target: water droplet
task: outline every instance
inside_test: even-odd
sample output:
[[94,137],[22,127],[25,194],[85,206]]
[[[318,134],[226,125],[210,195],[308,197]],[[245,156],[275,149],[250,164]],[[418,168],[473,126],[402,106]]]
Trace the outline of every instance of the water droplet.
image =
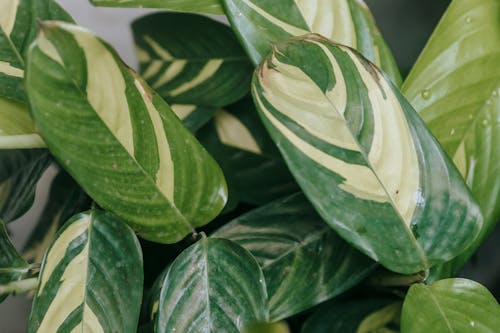
[[473,321],[471,321],[470,324],[471,327],[475,327],[475,322]]
[[474,118],[473,114],[469,114],[468,117],[469,120],[472,120]]
[[426,89],[427,90],[423,90],[421,93],[422,98],[427,99],[431,98],[430,97],[430,91]]
[[497,89],[496,91],[495,89],[492,93],[493,98],[494,97],[497,97],[498,95]]
[[491,105],[492,103],[491,99],[488,99],[486,102],[487,105]]
[[455,129],[453,127],[450,132],[450,134],[452,137],[455,133]]
[[489,121],[488,119],[484,119],[481,124],[482,124],[482,126],[486,128],[487,127],[489,126]]
[[466,23],[471,23],[472,21],[471,17],[467,17],[466,19]]

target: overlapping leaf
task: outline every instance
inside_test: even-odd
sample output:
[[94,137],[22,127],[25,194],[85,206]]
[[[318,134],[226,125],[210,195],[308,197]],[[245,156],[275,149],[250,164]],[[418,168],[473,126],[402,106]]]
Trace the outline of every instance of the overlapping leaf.
[[495,0],[465,0],[452,2],[404,84],[403,91],[413,106],[419,113],[448,154],[452,157],[480,206],[485,220],[480,236],[471,248],[452,263],[438,268],[431,276],[437,278],[456,274],[491,231],[500,217],[500,148],[500,52],[500,23],[498,19],[500,12],[500,3]]
[[232,30],[223,24],[203,16],[175,13],[155,13],[141,18],[133,23],[132,27],[140,64],[140,72],[149,84],[169,103],[195,104],[201,106],[212,106],[219,107],[233,103],[248,93],[253,67],[245,54]]
[[224,332],[233,333],[241,332],[243,328],[256,322],[265,322],[267,318],[267,297],[263,274],[257,262],[247,251],[231,241],[214,238],[204,238],[184,251],[172,264],[165,276],[159,297],[153,309],[158,309],[155,316],[155,333],[173,332],[194,333]]
[[262,118],[271,135],[280,149],[297,181],[322,217],[343,237],[365,253],[391,270],[406,274],[414,273],[451,259],[462,252],[475,240],[482,223],[480,212],[459,174],[411,106],[375,66],[347,47],[334,44],[318,35],[309,35],[304,37],[291,39],[274,50],[255,74],[252,92]]
[[120,7],[129,7],[152,8],[161,8],[175,11],[186,12],[193,12],[211,14],[220,15],[224,14],[221,7],[219,0],[90,0],[95,6]]
[[10,99],[4,97],[0,97],[0,148],[5,149],[28,148],[40,148],[45,147],[45,144],[36,132],[33,122],[29,113],[29,111],[25,105]]
[[222,0],[228,16],[242,43],[254,64],[260,64],[265,57],[272,49],[272,45],[293,36],[298,36],[310,33],[317,33],[338,43],[357,49],[367,58],[382,68],[397,85],[402,81],[397,66],[389,49],[382,37],[366,4],[361,0],[296,0],[274,1],[250,0]]
[[206,224],[220,212],[227,198],[225,181],[219,167],[179,120],[164,101],[147,86],[138,75],[123,64],[116,54],[107,44],[85,29],[63,23],[51,22],[42,24],[42,32],[30,49],[26,82],[36,124],[51,151],[69,173],[98,204],[124,218],[144,238],[164,243],[177,242],[196,227]]
[[268,291],[271,322],[286,318],[314,306],[343,292],[356,285],[370,273],[378,265],[348,244],[336,234],[321,218],[301,193],[275,202],[246,214],[231,222],[215,233],[214,237],[226,238],[239,244],[249,251],[256,258],[263,270]]
[[483,286],[473,281],[464,279],[445,279],[437,282],[429,286],[421,284],[413,285],[410,289],[404,301],[401,319],[401,332],[409,333],[432,332],[449,332],[464,333],[468,332],[489,333],[497,332],[500,325],[500,306],[491,293]]
[[193,133],[194,133],[203,126],[208,123],[215,113],[217,109],[215,108],[210,108],[202,107],[192,104],[172,104],[171,108],[187,128]]

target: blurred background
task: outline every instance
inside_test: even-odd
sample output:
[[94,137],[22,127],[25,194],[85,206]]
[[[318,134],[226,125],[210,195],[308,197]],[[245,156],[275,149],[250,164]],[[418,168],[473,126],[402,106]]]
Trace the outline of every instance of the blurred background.
[[[408,73],[449,2],[449,0],[365,0],[371,9],[382,32],[397,60],[403,75]],[[57,0],[73,16],[77,23],[92,30],[115,47],[125,61],[133,68],[137,67],[129,25],[132,20],[152,11],[144,9],[121,9],[95,8],[91,6],[87,0]],[[494,241],[500,239],[500,227],[493,234],[468,266],[462,271],[462,276],[470,278],[487,286],[499,300],[500,294],[500,263],[495,254],[500,252],[500,243]],[[0,333],[21,333],[26,332],[26,326],[30,303],[26,296],[9,297],[5,302],[0,304]],[[8,224],[16,246],[21,249],[33,225],[31,223],[40,212],[44,199],[47,195],[47,185],[54,175],[55,170],[49,169],[44,177],[44,181],[37,188],[37,200],[33,209],[25,216],[18,221]]]

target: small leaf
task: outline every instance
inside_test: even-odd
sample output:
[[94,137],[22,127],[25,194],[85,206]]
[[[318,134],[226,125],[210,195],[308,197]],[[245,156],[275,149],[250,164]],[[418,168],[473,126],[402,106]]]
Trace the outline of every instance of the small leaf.
[[96,6],[117,7],[128,7],[151,8],[160,8],[174,11],[202,13],[219,15],[223,15],[224,13],[218,0],[90,0],[92,4]]
[[277,201],[239,217],[216,232],[213,236],[229,239],[244,247],[256,258],[263,270],[269,296],[270,320],[275,321],[289,317],[342,293],[359,283],[377,267],[376,263],[353,248],[335,233],[321,218],[302,194],[298,194]]
[[175,13],[154,13],[141,18],[133,23],[132,27],[140,64],[140,73],[148,83],[169,103],[194,104],[201,106],[218,107],[230,104],[240,99],[248,93],[252,74],[254,68],[248,59],[231,29],[223,24],[203,16]]
[[204,238],[187,249],[173,262],[163,281],[158,303],[158,312],[155,322],[155,332],[160,333],[180,332],[184,333],[239,332],[245,327],[257,322],[265,322],[267,318],[267,297],[263,274],[254,258],[245,250],[236,244],[227,240],[213,238]]
[[500,306],[488,290],[480,284],[470,280],[462,279],[447,279],[436,282],[429,286],[421,284],[414,285],[410,288],[403,305],[401,321],[401,332],[408,333],[433,332],[453,332],[460,333],[473,332],[484,333],[497,332],[500,325]]
[[141,237],[163,243],[175,243],[198,227],[210,222],[222,209],[227,198],[225,181],[220,168],[197,141],[181,123],[166,103],[145,84],[137,74],[124,65],[110,46],[85,29],[72,25],[55,22],[43,23],[43,30],[30,49],[26,82],[35,121],[50,150],[68,172],[100,206],[118,215],[131,224]]
[[212,118],[215,113],[217,109],[213,108],[200,107],[196,105],[190,104],[172,104],[171,107],[174,112],[188,129],[193,133],[194,133],[208,122]]
[[90,211],[78,215],[69,220],[59,232],[49,248],[42,264],[38,287],[34,299],[29,321],[29,332],[72,332],[76,331],[103,332],[136,332],[139,316],[143,285],[142,255],[138,241],[133,232],[126,224],[111,214],[99,211]]
[[366,4],[360,0],[296,0],[274,1],[242,0],[222,0],[231,23],[254,64],[260,64],[267,54],[271,51],[273,44],[294,36],[298,36],[310,33],[318,33],[333,41],[356,49],[386,72],[396,84],[400,85],[401,79],[397,66],[389,49],[382,37]]
[[256,72],[252,90],[260,115],[299,184],[322,218],[344,238],[366,254],[389,269],[399,273],[412,274],[449,260],[461,253],[475,240],[482,223],[481,214],[459,173],[415,112],[400,93],[381,73],[375,66],[347,47],[335,44],[317,35],[309,35],[291,39],[276,48]]

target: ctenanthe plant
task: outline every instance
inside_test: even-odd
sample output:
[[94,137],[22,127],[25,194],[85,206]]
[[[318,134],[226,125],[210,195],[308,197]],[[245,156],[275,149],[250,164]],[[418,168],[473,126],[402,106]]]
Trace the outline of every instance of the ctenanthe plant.
[[[491,293],[477,282],[456,277],[500,219],[500,2],[496,0],[453,0],[408,76],[404,79],[369,10],[362,0],[126,0],[91,0],[96,6],[161,8],[165,10],[139,18],[131,25],[140,69],[135,73],[108,43],[77,23],[53,0],[1,0],[0,19],[0,302],[9,295],[31,291],[32,303],[27,332],[155,332],[160,333],[235,332],[343,332],[495,332],[500,325],[500,306]],[[8,225],[27,212],[33,204],[37,183],[50,165],[55,172],[47,202],[24,249],[16,249],[9,238]],[[202,14],[226,15],[229,26]]]

